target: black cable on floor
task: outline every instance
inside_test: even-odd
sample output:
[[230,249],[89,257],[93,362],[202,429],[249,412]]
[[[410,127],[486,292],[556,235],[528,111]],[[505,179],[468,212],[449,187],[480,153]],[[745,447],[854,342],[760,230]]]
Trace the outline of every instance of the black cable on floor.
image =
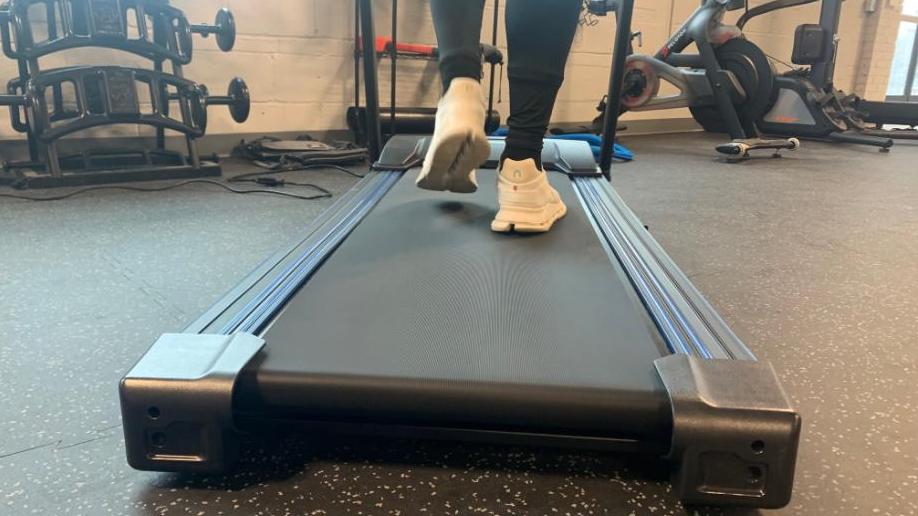
[[265,170],[241,174],[233,177],[228,180],[232,182],[242,181],[249,178],[282,173],[314,169],[332,169],[337,170],[357,178],[363,178],[364,175],[356,173],[342,166],[331,164],[288,164],[290,163],[271,164],[256,162],[256,165],[262,166]]
[[257,184],[261,186],[272,188],[287,186],[307,187],[318,191],[322,193],[322,197],[330,197],[333,195],[331,191],[317,185],[309,183],[302,183],[289,181],[282,178],[257,176],[249,178],[242,178],[238,177],[228,180],[231,182],[249,182]]
[[[236,194],[269,194],[303,200],[314,200],[332,197],[332,192],[312,184],[289,183],[282,180],[270,182],[269,186],[282,186],[286,185],[299,186],[308,186],[322,193],[314,195],[303,195],[275,190],[265,189],[249,189],[243,190],[232,187],[216,180],[204,179],[191,179],[160,187],[144,187],[120,185],[104,185],[85,187],[62,195],[41,197],[3,193],[0,193],[0,198],[10,198],[20,200],[39,202],[65,200],[89,192],[107,190],[119,190],[139,192],[158,192],[170,190],[193,184],[207,184],[214,185]],[[266,184],[265,182],[253,181],[259,184]]]

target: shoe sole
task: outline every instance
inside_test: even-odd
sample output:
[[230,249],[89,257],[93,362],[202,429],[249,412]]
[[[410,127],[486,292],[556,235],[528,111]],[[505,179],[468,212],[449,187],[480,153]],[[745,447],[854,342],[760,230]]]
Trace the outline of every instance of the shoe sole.
[[512,232],[521,233],[543,233],[549,231],[557,221],[564,217],[567,213],[567,206],[562,202],[557,209],[546,221],[539,223],[534,223],[530,221],[516,221],[502,220],[495,218],[491,224],[491,230],[500,233],[508,233]]
[[420,176],[416,182],[417,186],[423,189],[438,191],[449,191],[457,193],[471,193],[477,191],[477,185],[472,176],[473,172],[488,159],[490,152],[490,145],[484,135],[468,132],[446,136],[439,145],[427,158],[430,162],[429,166],[424,167],[427,173]]

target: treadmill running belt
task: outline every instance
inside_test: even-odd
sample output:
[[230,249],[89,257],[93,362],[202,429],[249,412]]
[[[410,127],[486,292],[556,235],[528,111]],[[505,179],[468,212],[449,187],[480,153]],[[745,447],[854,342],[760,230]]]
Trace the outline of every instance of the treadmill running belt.
[[570,210],[550,233],[537,235],[501,235],[488,230],[497,205],[494,170],[478,171],[479,192],[465,195],[424,191],[414,186],[415,171],[409,171],[295,296],[262,336],[269,344],[240,377],[241,407],[271,407],[318,419],[384,420],[414,424],[454,425],[491,423],[497,428],[573,431],[594,435],[654,434],[667,430],[670,415],[667,396],[653,368],[653,359],[670,354],[623,272],[600,242],[568,178],[558,172],[549,175]]

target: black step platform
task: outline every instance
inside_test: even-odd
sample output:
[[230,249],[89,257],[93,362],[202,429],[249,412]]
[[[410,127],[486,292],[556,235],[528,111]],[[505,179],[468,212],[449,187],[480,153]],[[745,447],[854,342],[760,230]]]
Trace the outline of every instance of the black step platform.
[[[129,462],[138,469],[203,472],[224,471],[232,466],[237,432],[285,422],[367,433],[404,433],[441,438],[607,449],[667,456],[674,464],[674,491],[686,502],[778,507],[789,501],[800,425],[768,364],[756,361],[654,241],[597,171],[586,143],[546,141],[545,159],[551,179],[570,211],[547,235],[500,235],[488,230],[497,204],[494,169],[478,170],[479,191],[470,195],[427,192],[413,186],[420,155],[424,155],[426,138],[400,136],[391,141],[374,171],[312,226],[300,242],[274,256],[183,334],[163,336],[121,382],[122,407]],[[502,142],[494,141],[492,159],[499,155]]]

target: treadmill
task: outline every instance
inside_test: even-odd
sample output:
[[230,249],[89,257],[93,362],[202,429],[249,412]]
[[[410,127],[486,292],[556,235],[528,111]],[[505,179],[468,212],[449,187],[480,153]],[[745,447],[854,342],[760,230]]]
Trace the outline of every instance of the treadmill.
[[[270,258],[183,332],[161,336],[121,381],[120,394],[128,463],[141,470],[207,473],[230,471],[239,453],[239,434],[288,424],[303,431],[396,435],[653,454],[671,461],[674,493],[685,503],[780,508],[790,500],[801,422],[768,362],[757,361],[648,232],[608,182],[611,152],[597,165],[586,142],[546,140],[542,162],[570,211],[549,233],[532,235],[496,234],[488,228],[497,203],[495,169],[504,141],[493,139],[491,158],[479,171],[479,192],[460,195],[419,190],[413,183],[430,139],[424,136],[392,136],[366,176],[308,228],[299,240]],[[626,40],[617,38],[609,99],[619,99]],[[610,152],[618,108],[610,101],[603,150]],[[630,34],[630,0],[620,1],[619,33]],[[363,23],[364,39],[373,41],[372,24]],[[376,67],[369,52],[366,71]]]

